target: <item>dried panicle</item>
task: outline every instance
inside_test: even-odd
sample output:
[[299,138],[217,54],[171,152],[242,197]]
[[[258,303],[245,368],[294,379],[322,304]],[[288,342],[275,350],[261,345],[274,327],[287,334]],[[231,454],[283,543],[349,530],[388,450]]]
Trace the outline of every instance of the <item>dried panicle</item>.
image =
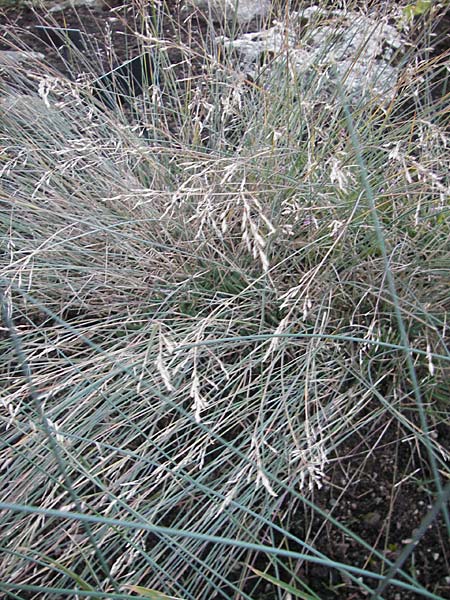
[[242,233],[242,238],[252,256],[260,259],[264,273],[268,273],[270,268],[269,258],[266,252],[267,240],[262,236],[260,222],[267,228],[267,237],[275,232],[275,228],[269,220],[264,215],[260,204],[255,197],[242,192],[240,197],[243,207],[243,212],[241,229]]
[[221,114],[222,121],[224,124],[229,116],[240,114],[243,107],[243,99],[245,92],[244,85],[245,87],[245,81],[240,78],[232,82],[231,86],[226,88],[226,92],[222,95],[221,100],[222,109]]
[[262,359],[263,363],[273,358],[273,354],[279,346],[281,341],[280,334],[284,333],[289,325],[291,321],[290,313],[282,319],[273,333],[273,337],[271,340],[268,348]]
[[162,326],[159,322],[157,326],[159,334],[159,351],[155,361],[155,365],[168,392],[172,392],[175,391],[169,369],[166,365],[165,358],[173,354],[175,346],[167,334],[162,333]]
[[60,428],[57,422],[52,420],[47,417],[46,418],[47,424],[49,428],[50,431],[54,437],[57,443],[62,446],[67,445],[67,441],[68,441],[65,436],[60,433]]
[[38,93],[47,108],[63,108],[67,106],[74,108],[74,99],[77,107],[92,118],[92,108],[86,107],[83,103],[83,92],[89,89],[89,83],[87,79],[81,75],[75,82],[64,78],[46,75],[37,77],[39,80]]
[[257,439],[256,435],[253,435],[251,443],[251,451],[249,456],[249,460],[255,465],[251,469],[256,469],[256,490],[261,483],[265,489],[266,489],[270,496],[277,497],[278,495],[273,489],[267,476],[264,471],[263,465],[260,453],[259,448],[261,441]]
[[341,152],[341,156],[333,155],[335,156],[330,157],[329,162],[330,173],[329,177],[332,184],[337,184],[338,189],[343,192],[348,192],[351,187],[355,182],[354,178],[351,172],[349,167],[343,165],[343,157]]
[[194,401],[192,408],[194,412],[195,419],[198,424],[201,420],[201,411],[207,408],[208,404],[201,392],[201,385],[200,380],[197,369],[194,362],[193,372],[191,377],[190,396]]
[[428,341],[427,343],[427,348],[426,348],[428,363],[428,369],[431,377],[432,376],[433,377],[435,373],[435,369],[432,356],[431,347]]
[[319,490],[322,487],[325,476],[325,468],[328,461],[326,457],[325,448],[325,441],[321,441],[309,446],[307,449],[296,449],[291,452],[291,461],[295,464],[295,468],[299,470],[300,474],[299,483],[299,488],[302,490],[307,486],[310,491],[316,486]]
[[192,99],[188,106],[192,119],[193,125],[197,127],[200,134],[208,124],[213,113],[215,106],[207,99],[205,87],[198,85],[195,89]]

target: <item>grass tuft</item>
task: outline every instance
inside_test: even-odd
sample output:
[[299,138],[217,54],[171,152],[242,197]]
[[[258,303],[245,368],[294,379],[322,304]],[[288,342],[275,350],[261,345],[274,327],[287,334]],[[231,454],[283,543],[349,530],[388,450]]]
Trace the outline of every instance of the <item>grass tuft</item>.
[[[427,550],[426,532],[431,525],[449,534],[448,395],[446,384],[450,355],[447,347],[449,236],[448,94],[440,84],[443,57],[426,59],[426,46],[439,19],[438,9],[423,11],[416,47],[398,56],[400,73],[386,105],[377,96],[349,100],[343,77],[325,100],[322,87],[289,68],[289,54],[264,66],[256,81],[236,72],[234,61],[208,39],[201,43],[189,36],[189,19],[182,35],[165,38],[162,23],[169,19],[165,3],[153,3],[150,18],[135,19],[143,62],[142,97],[111,78],[99,80],[100,66],[75,48],[59,74],[39,58],[3,70],[0,82],[0,231],[3,253],[0,275],[3,324],[0,337],[4,386],[0,397],[1,457],[0,503],[2,592],[12,598],[243,598],[326,598],[358,592],[372,598],[393,598],[396,592],[437,599],[444,596],[445,576],[430,587],[413,565]],[[369,512],[364,523],[382,530],[378,540],[368,541],[357,521],[362,515],[344,517],[320,495],[337,492],[343,507],[359,477],[372,476],[378,453],[384,454],[392,447],[393,473],[385,523]],[[418,526],[396,535],[392,509],[406,480],[425,497]],[[353,553],[341,558],[319,540],[332,530]],[[448,562],[448,547],[443,539],[436,553]]]

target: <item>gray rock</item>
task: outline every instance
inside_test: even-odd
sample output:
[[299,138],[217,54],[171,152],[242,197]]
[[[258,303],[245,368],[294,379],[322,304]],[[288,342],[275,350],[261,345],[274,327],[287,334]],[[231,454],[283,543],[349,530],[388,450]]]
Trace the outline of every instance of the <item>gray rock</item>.
[[63,0],[62,2],[56,3],[51,6],[48,11],[50,13],[55,13],[60,12],[69,8],[84,7],[89,7],[98,9],[103,7],[103,0]]
[[[382,105],[392,100],[399,69],[391,63],[394,54],[405,45],[399,32],[385,21],[358,13],[338,10],[327,11],[313,5],[300,13],[292,13],[288,22],[278,22],[270,29],[244,34],[234,40],[221,35],[219,41],[224,47],[239,56],[239,70],[268,86],[274,85],[270,80],[277,77],[277,71],[291,72],[291,77],[305,81],[305,90],[309,82],[314,82],[316,98],[327,101],[331,95],[336,93],[336,78],[340,81],[350,102],[357,103],[363,98],[379,97]],[[260,66],[265,56],[272,57],[262,76]]]
[[271,0],[188,0],[187,7],[195,8],[199,9],[214,20],[224,22],[230,22],[236,20],[239,25],[243,25],[257,18],[263,18],[268,14],[271,4]]
[[20,115],[22,118],[27,119],[32,115],[41,115],[48,110],[43,100],[35,95],[16,94],[16,95],[13,94],[0,97],[0,108],[5,111],[12,114]]
[[45,57],[43,54],[38,52],[24,51],[0,51],[0,67],[11,67],[34,60],[35,61],[41,60]]

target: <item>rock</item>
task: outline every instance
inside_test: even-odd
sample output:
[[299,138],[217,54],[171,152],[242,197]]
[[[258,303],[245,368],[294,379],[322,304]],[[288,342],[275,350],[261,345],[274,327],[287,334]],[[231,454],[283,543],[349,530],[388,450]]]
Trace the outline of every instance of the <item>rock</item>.
[[240,25],[244,25],[256,19],[261,19],[268,15],[271,4],[271,0],[188,0],[187,8],[196,8],[202,11],[208,17],[215,21],[224,22],[232,22],[235,20]]
[[366,527],[370,529],[374,529],[378,528],[381,522],[381,515],[380,513],[375,511],[376,512],[370,512],[364,515],[363,515],[362,519]]
[[16,66],[22,63],[41,60],[45,57],[43,54],[38,52],[24,51],[11,51],[0,51],[0,67],[11,67]]
[[48,11],[50,13],[55,13],[63,11],[67,9],[75,8],[80,7],[89,7],[95,9],[102,9],[104,4],[102,0],[63,0],[63,2],[53,4]]
[[84,50],[87,48],[83,33],[80,29],[39,25],[34,27],[35,30],[42,41],[46,44],[58,49],[62,47],[72,45],[80,50]]
[[15,114],[20,115],[24,118],[28,118],[31,114],[38,115],[48,111],[48,110],[44,102],[40,98],[35,95],[17,94],[11,94],[0,97],[0,109]]
[[[265,30],[244,34],[233,40],[221,35],[218,40],[224,48],[238,56],[239,70],[268,87],[275,84],[270,83],[271,74],[276,79],[277,70],[291,73],[292,79],[296,78],[306,91],[310,85],[315,85],[315,98],[326,101],[336,93],[336,78],[341,82],[350,103],[357,103],[362,99],[380,97],[380,104],[388,103],[392,99],[398,75],[398,68],[394,66],[392,60],[397,51],[403,49],[404,41],[397,30],[382,19],[340,10],[324,10],[314,5],[300,12],[291,14],[288,23],[276,22],[274,26]],[[268,56],[270,60],[262,71],[260,66]]]

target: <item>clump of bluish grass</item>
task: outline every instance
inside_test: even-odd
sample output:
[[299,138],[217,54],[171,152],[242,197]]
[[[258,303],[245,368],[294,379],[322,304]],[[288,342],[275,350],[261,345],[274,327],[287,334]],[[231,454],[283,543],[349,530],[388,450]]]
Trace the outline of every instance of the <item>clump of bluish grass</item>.
[[[395,421],[401,439],[413,440],[422,459],[420,470],[430,481],[431,521],[441,509],[447,529],[448,450],[432,432],[448,418],[433,390],[443,389],[448,353],[446,348],[449,166],[446,156],[448,115],[444,98],[425,102],[429,76],[422,64],[407,76],[386,108],[372,99],[351,105],[341,84],[327,103],[281,62],[264,84],[237,76],[231,62],[219,63],[215,54],[205,52],[203,78],[180,82],[160,52],[160,79],[139,102],[130,97],[112,110],[101,105],[87,82],[66,81],[38,62],[31,69],[35,90],[19,67],[1,82],[2,188],[1,231],[5,258],[1,269],[3,318],[2,350],[5,386],[1,396],[2,442],[2,590],[13,598],[126,597],[145,588],[184,598],[256,598],[255,573],[288,594],[317,598],[313,582],[304,583],[298,571],[304,563],[318,563],[338,572],[347,584],[372,593],[390,577],[398,589],[436,598],[402,562],[420,543],[420,527],[395,563],[314,502],[317,490],[331,483],[326,475],[353,437]],[[316,549],[312,536],[294,536],[288,524],[303,511],[324,520],[378,561],[380,569],[334,561]],[[143,48],[168,46],[149,26],[143,36]],[[198,50],[178,42],[187,67],[199,59]],[[364,454],[369,457],[384,438],[378,434]]]

